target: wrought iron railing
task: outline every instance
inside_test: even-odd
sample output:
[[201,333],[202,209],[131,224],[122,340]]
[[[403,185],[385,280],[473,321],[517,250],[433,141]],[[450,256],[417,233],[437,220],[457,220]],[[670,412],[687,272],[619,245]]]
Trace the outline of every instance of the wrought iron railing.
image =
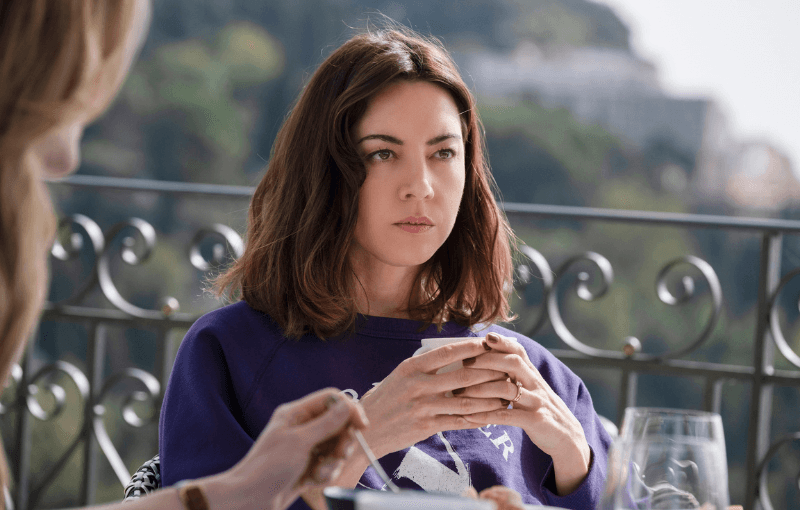
[[[62,218],[60,237],[51,251],[55,261],[69,261],[90,266],[70,296],[47,303],[41,324],[76,324],[87,336],[85,351],[73,353],[81,362],[37,356],[35,347],[13,371],[13,382],[4,395],[0,415],[14,480],[13,497],[16,510],[41,508],[46,493],[69,466],[80,466],[80,472],[65,475],[79,480],[79,493],[71,505],[95,503],[98,480],[108,463],[122,498],[122,488],[141,460],[125,459],[113,437],[120,425],[144,429],[156,454],[155,424],[177,345],[169,337],[188,328],[201,312],[186,312],[177,298],[165,297],[149,308],[126,298],[113,274],[120,261],[133,266],[143,264],[158,244],[154,224],[137,217],[118,222],[103,231],[96,220],[75,212]],[[760,238],[760,260],[751,363],[732,364],[690,359],[713,338],[726,300],[718,276],[710,263],[690,253],[667,262],[655,277],[658,301],[670,306],[685,305],[697,297],[700,286],[708,292],[707,316],[693,339],[658,353],[646,352],[633,332],[613,348],[598,348],[571,331],[563,310],[567,292],[584,302],[599,301],[613,285],[615,270],[607,257],[591,250],[568,255],[555,271],[535,243],[521,246],[515,285],[519,295],[538,287],[538,312],[523,332],[529,336],[551,334],[560,345],[550,346],[554,354],[577,371],[587,368],[620,374],[615,420],[618,424],[625,407],[637,404],[638,380],[645,374],[667,375],[703,381],[703,409],[721,412],[723,385],[733,380],[750,388],[746,446],[743,502],[746,508],[772,509],[769,478],[771,461],[783,450],[796,450],[800,442],[800,429],[774,435],[771,426],[774,387],[800,388],[800,359],[781,327],[781,295],[800,269],[781,270],[783,237],[800,233],[800,221],[775,220],[505,203],[504,208],[513,226],[558,219],[581,225],[606,223],[748,232]],[[53,189],[78,189],[89,193],[156,194],[183,200],[193,197],[240,200],[236,210],[242,220],[253,188],[78,176],[51,185]],[[234,229],[219,222],[193,229],[186,251],[190,265],[199,277],[242,253],[243,241]],[[128,365],[109,372],[107,352],[112,345],[110,329],[147,328],[154,340],[147,344],[153,359],[150,370]],[[54,423],[67,414],[79,419],[71,438],[63,440],[63,453],[41,452],[31,430]],[[784,368],[776,368],[776,353],[782,355]],[[117,423],[114,434],[109,429],[109,420]],[[40,459],[38,468],[32,467],[32,458]],[[527,306],[522,299],[515,306]]]

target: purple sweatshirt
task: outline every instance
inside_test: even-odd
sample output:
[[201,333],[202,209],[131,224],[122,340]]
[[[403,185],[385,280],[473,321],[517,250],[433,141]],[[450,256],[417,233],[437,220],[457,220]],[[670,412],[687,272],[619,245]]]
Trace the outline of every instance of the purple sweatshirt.
[[[476,332],[450,322],[438,333],[434,325],[420,332],[421,323],[412,320],[360,316],[354,332],[323,341],[311,335],[297,340],[286,338],[279,326],[266,315],[240,302],[208,313],[196,321],[181,344],[165,393],[158,432],[163,486],[225,471],[243,458],[269,420],[276,407],[324,387],[338,387],[357,399],[421,347],[421,338],[439,337],[484,336],[491,331],[514,337],[524,346],[532,363],[580,422],[594,457],[587,478],[571,495],[557,496],[551,458],[540,450],[520,428],[498,424],[476,429],[440,432],[413,446],[384,456],[379,462],[399,487],[458,494],[471,485],[479,491],[500,484],[520,492],[523,501],[578,510],[595,509],[604,485],[609,438],[595,412],[587,389],[576,375],[535,341],[496,325]],[[386,490],[377,473],[370,466],[360,479],[359,487]],[[307,505],[299,498],[290,509],[308,509]]]

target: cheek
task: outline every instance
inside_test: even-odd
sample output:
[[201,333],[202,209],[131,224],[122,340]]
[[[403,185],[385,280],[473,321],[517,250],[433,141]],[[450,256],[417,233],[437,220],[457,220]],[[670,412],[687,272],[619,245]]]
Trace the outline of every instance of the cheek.
[[462,166],[460,171],[456,172],[452,175],[444,189],[445,199],[450,208],[455,208],[455,212],[457,212],[462,200],[465,187],[465,172]]
[[396,188],[390,179],[386,179],[383,175],[372,174],[367,176],[359,192],[359,210],[358,214],[359,218],[374,219],[386,214],[394,197],[392,190]]
[[376,200],[371,188],[369,181],[367,179],[362,186],[359,192],[358,207],[358,212],[355,230],[355,235],[356,241],[363,244],[367,239],[371,230],[370,225],[371,221],[379,211],[376,211]]

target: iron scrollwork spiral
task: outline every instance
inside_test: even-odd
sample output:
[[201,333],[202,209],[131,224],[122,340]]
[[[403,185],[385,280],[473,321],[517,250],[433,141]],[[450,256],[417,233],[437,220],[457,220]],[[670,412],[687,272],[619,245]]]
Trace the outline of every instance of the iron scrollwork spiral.
[[[154,421],[159,416],[157,412],[161,390],[159,381],[151,374],[143,370],[135,368],[129,368],[111,377],[107,380],[99,392],[92,409],[93,415],[92,425],[94,433],[100,447],[110,464],[121,484],[125,486],[130,479],[131,475],[108,434],[104,421],[106,414],[106,407],[102,404],[106,399],[111,389],[127,378],[135,381],[144,387],[144,391],[140,390],[131,391],[124,397],[121,409],[123,420],[130,426],[139,428]],[[139,416],[132,405],[136,402],[148,404],[151,410],[150,416],[143,418]]]
[[[49,305],[55,307],[78,303],[97,285],[103,296],[117,309],[134,317],[150,319],[160,319],[172,317],[181,308],[177,298],[167,296],[161,299],[158,309],[151,310],[138,307],[123,297],[114,281],[111,272],[111,264],[114,257],[118,255],[124,263],[133,266],[141,265],[148,260],[156,246],[157,240],[155,228],[148,222],[139,218],[133,218],[115,225],[104,234],[95,221],[83,215],[76,214],[61,219],[58,230],[63,234],[54,242],[51,252],[53,257],[64,262],[76,259],[89,242],[95,259],[92,276],[84,281],[77,292],[68,298]],[[190,264],[198,270],[207,271],[221,267],[230,259],[238,259],[244,251],[244,243],[240,235],[230,227],[222,224],[213,224],[197,231],[190,243],[188,254]],[[201,244],[209,239],[215,240],[209,257],[204,256],[201,250]],[[120,236],[121,242],[113,243]]]
[[[514,286],[516,291],[521,294],[532,282],[535,278],[531,265],[537,269],[535,270],[539,273],[543,290],[543,295],[548,296],[552,290],[553,282],[553,273],[545,257],[538,251],[526,245],[521,245],[519,249],[520,254],[525,258],[515,266],[515,275]],[[531,337],[542,328],[547,319],[546,308],[547,307],[543,306],[532,327],[529,328],[526,334]]]
[[53,408],[49,411],[44,410],[38,400],[40,394],[39,383],[52,379],[56,374],[61,373],[69,377],[77,389],[82,402],[87,402],[90,396],[90,384],[84,373],[70,363],[63,361],[57,361],[54,363],[46,366],[33,375],[27,387],[26,398],[26,404],[28,409],[33,416],[42,421],[49,421],[60,415],[66,402],[66,391],[63,386],[50,382],[45,387],[53,399]]
[[[99,260],[105,248],[105,237],[99,225],[91,219],[81,214],[75,214],[63,218],[59,221],[58,230],[61,235],[57,236],[51,249],[51,255],[58,260],[65,262],[73,260],[79,255],[86,245],[87,239],[92,251],[95,263]],[[91,277],[84,280],[77,291],[67,298],[51,305],[55,306],[65,305],[81,301],[85,296],[96,284],[96,275],[94,271]],[[68,232],[70,235],[62,235]]]
[[[48,421],[55,419],[65,411],[66,399],[66,391],[64,387],[51,381],[60,374],[66,375],[76,387],[80,398],[80,403],[84,406],[90,402],[90,384],[88,379],[82,371],[75,366],[65,361],[56,361],[55,363],[47,365],[42,368],[30,378],[23,395],[24,399],[18,404],[24,406],[37,420]],[[86,438],[84,432],[85,423],[76,428],[79,432],[72,440],[58,459],[41,477],[41,482],[30,490],[28,503],[30,508],[35,508],[39,499],[47,488],[67,463],[76,449]],[[43,383],[48,383],[44,386],[54,400],[53,408],[49,412],[43,409],[38,399],[42,394],[38,387]],[[19,383],[25,381],[21,373]]]
[[[236,260],[242,256],[244,249],[244,242],[237,232],[225,225],[221,224],[214,224],[209,227],[201,229],[196,233],[191,242],[189,253],[190,262],[197,270],[206,271],[220,267],[225,263],[229,256]],[[201,254],[200,245],[209,236],[225,243],[219,242],[214,244],[212,251],[211,260],[207,259]]]
[[[777,453],[781,449],[794,442],[800,445],[800,431],[787,435],[775,442],[774,442],[761,461],[758,466],[756,474],[759,480],[758,489],[758,494],[759,502],[763,510],[773,510],[773,506],[769,496],[768,475],[768,465],[770,461]],[[795,484],[800,491],[800,472],[795,477]]]
[[[121,233],[127,230],[133,230],[133,235],[127,235],[122,239],[120,256],[125,263],[132,266],[139,265],[148,259],[156,243],[156,233],[154,227],[147,222],[138,218],[132,218],[126,222],[115,225],[105,237],[112,242]],[[111,249],[113,245],[110,241],[99,259],[97,265],[97,278],[103,295],[116,307],[126,313],[136,317],[145,318],[158,317],[157,311],[147,310],[134,305],[122,297],[112,279],[110,268],[112,254]]]
[[[778,298],[781,292],[788,282],[800,274],[800,269],[796,269],[786,274],[781,280],[770,299],[769,304],[769,321],[772,337],[781,354],[791,363],[800,369],[800,357],[790,346],[784,335],[780,325],[779,314],[779,307]],[[800,307],[800,301],[798,301],[798,307]]]
[[[46,489],[63,469],[75,450],[82,442],[91,440],[91,430],[121,483],[125,485],[130,478],[130,474],[110,438],[103,421],[106,411],[105,402],[113,388],[124,380],[133,380],[145,389],[129,391],[123,398],[121,412],[123,420],[132,427],[141,427],[154,421],[158,415],[156,411],[160,403],[161,387],[159,382],[152,374],[136,368],[129,368],[108,378],[92,401],[89,381],[85,374],[75,366],[65,361],[57,361],[45,366],[33,375],[26,385],[22,400],[18,400],[16,405],[28,410],[37,420],[46,421],[54,420],[66,410],[66,390],[63,386],[52,381],[61,374],[65,375],[74,383],[80,398],[80,404],[84,410],[81,416],[88,412],[92,418],[91,429],[87,428],[85,423],[77,427],[79,431],[53,465],[42,475],[39,483],[30,490],[29,506],[34,507]],[[151,411],[149,416],[140,417],[132,406],[136,402],[147,404]],[[43,395],[42,386],[54,401],[49,410],[45,410],[38,399]],[[22,368],[12,372],[13,380],[18,384],[24,382]]]
[[605,295],[613,282],[614,274],[610,262],[603,256],[594,252],[587,252],[567,260],[557,271],[558,275],[553,285],[553,290],[547,297],[548,313],[554,329],[559,338],[576,351],[594,357],[618,357],[626,356],[639,360],[653,360],[679,357],[695,349],[709,338],[720,317],[722,305],[722,292],[718,277],[712,267],[706,261],[694,256],[686,256],[668,262],[656,277],[656,293],[660,301],[671,306],[683,305],[695,296],[695,280],[690,276],[686,275],[681,278],[680,292],[674,293],[669,290],[667,279],[677,267],[688,265],[699,271],[709,287],[712,303],[712,310],[701,333],[685,347],[659,354],[650,354],[640,353],[641,345],[636,337],[628,337],[622,353],[615,351],[600,349],[587,345],[574,336],[562,319],[558,303],[559,297],[556,291],[559,282],[572,267],[580,263],[590,262],[600,274],[599,281],[591,288],[592,276],[586,271],[579,271],[574,289],[578,297],[585,301],[594,301]]
[[589,262],[600,271],[601,278],[599,284],[599,288],[592,290],[589,285],[591,278],[590,274],[584,271],[580,272],[577,277],[578,281],[575,287],[578,297],[585,301],[593,301],[601,297],[606,293],[614,278],[613,269],[609,261],[603,256],[595,252],[587,252],[571,258],[564,262],[558,270],[551,292],[547,295],[547,308],[551,323],[558,337],[573,349],[589,356],[598,357],[618,354],[586,345],[575,337],[564,322],[561,316],[558,303],[558,295],[556,291],[559,282],[568,271],[575,265],[582,262]]
[[688,265],[693,267],[701,273],[709,288],[712,301],[712,309],[704,328],[697,338],[684,347],[670,352],[655,356],[641,355],[642,358],[658,359],[677,358],[696,349],[710,337],[719,320],[722,308],[722,291],[720,282],[712,266],[704,260],[694,256],[685,256],[669,262],[659,273],[656,284],[656,291],[660,300],[667,305],[674,306],[683,304],[694,298],[696,286],[694,279],[686,274],[681,279],[681,291],[677,296],[669,291],[667,284],[667,277],[677,266]]

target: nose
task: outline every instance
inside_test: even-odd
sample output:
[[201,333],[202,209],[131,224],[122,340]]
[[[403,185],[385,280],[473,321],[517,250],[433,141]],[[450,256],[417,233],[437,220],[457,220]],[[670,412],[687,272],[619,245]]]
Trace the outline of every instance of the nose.
[[414,161],[404,172],[405,176],[402,182],[399,192],[401,200],[411,200],[415,199],[424,200],[433,198],[434,192],[431,180],[431,173],[427,163],[424,158]]
[[36,151],[41,159],[44,175],[49,178],[61,178],[75,171],[80,163],[80,142],[83,131],[83,125],[79,121],[57,128],[43,137],[36,147]]

